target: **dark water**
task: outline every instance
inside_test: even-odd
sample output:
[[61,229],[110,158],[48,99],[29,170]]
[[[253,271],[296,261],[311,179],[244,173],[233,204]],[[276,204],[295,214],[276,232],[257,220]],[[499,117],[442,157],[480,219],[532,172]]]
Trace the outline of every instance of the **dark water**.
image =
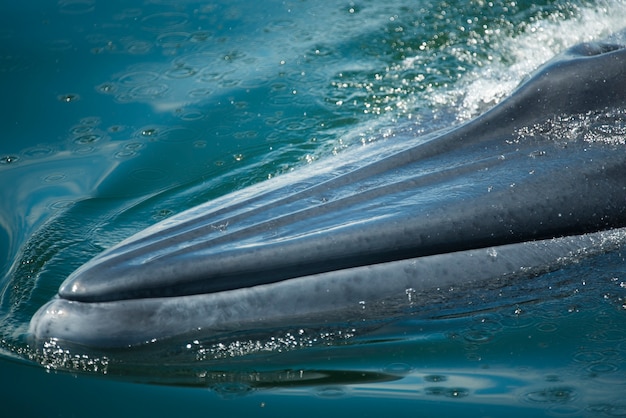
[[401,146],[402,138],[462,122],[500,100],[537,66],[570,45],[605,36],[625,25],[626,5],[622,1],[588,2],[385,1],[236,2],[63,0],[58,2],[4,2],[0,15],[0,90],[2,94],[0,149],[0,368],[2,416],[222,415],[313,416],[318,414],[376,416],[385,414],[428,416],[626,416],[626,273],[621,248],[528,281],[469,293],[447,288],[439,311],[363,324],[335,324],[310,328],[270,330],[262,335],[235,335],[222,341],[177,340],[166,345],[105,353],[77,351],[50,343],[39,351],[30,346],[26,332],[30,316],[53,295],[65,276],[105,248],[170,215],[229,192],[316,163],[347,158],[355,148]]

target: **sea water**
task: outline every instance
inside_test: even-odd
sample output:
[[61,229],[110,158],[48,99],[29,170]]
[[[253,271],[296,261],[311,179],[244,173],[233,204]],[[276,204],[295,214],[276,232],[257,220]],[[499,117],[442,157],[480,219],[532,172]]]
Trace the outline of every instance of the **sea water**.
[[121,1],[63,0],[56,2],[5,2],[0,8],[0,115],[0,371],[2,416],[198,416],[301,416],[357,414],[361,416],[626,416],[626,273],[621,249],[533,279],[495,289],[467,292],[451,288],[430,296],[430,306],[441,307],[427,315],[412,313],[365,324],[340,323],[237,335],[218,341],[180,339],[160,345],[104,352],[69,349],[49,340],[43,347],[33,347],[26,332],[31,315],[52,296],[68,274],[101,251],[157,221],[231,191],[311,166],[346,159],[363,147],[402,147],[402,137],[422,135],[469,120],[504,98],[539,65],[573,44],[602,38],[623,28],[626,18],[624,1],[370,1],[228,1],[208,2],[172,0]]

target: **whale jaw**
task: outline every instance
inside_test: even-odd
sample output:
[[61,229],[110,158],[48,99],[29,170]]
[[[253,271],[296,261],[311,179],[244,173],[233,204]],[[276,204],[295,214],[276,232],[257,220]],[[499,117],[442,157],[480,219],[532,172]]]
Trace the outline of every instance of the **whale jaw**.
[[610,137],[598,141],[567,131],[567,118],[609,115],[608,120],[623,113],[626,98],[626,49],[615,44],[585,44],[574,48],[543,67],[507,99],[483,115],[463,125],[419,141],[408,137],[406,150],[365,158],[357,168],[345,163],[321,172],[311,171],[253,187],[181,213],[138,234],[99,255],[72,274],[61,286],[58,297],[40,309],[31,319],[30,332],[37,339],[57,338],[85,345],[104,346],[132,345],[191,332],[214,333],[322,318],[334,311],[350,312],[362,303],[405,297],[409,289],[426,292],[452,284],[469,286],[519,275],[534,275],[560,267],[563,261],[607,251],[621,244],[621,227],[626,226],[626,180],[623,175],[626,158]]

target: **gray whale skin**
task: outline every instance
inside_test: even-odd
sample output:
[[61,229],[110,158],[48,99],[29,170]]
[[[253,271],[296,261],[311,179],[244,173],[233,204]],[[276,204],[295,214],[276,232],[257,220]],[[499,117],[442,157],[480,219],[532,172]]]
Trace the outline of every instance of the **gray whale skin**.
[[428,291],[458,285],[481,286],[511,277],[529,280],[575,259],[615,248],[623,242],[626,223],[626,158],[623,135],[598,134],[587,120],[603,120],[605,128],[623,113],[626,95],[626,49],[616,43],[585,43],[572,48],[541,67],[509,97],[479,117],[457,127],[420,138],[408,136],[405,147],[391,152],[384,141],[372,145],[380,150],[358,161],[337,163],[308,167],[201,205],[154,225],[100,254],[68,276],[55,298],[39,309],[30,322],[29,335],[37,341],[55,339],[92,347],[124,347],[194,333],[205,335],[314,321],[323,324],[324,318],[355,319],[370,303],[416,293],[428,299]]

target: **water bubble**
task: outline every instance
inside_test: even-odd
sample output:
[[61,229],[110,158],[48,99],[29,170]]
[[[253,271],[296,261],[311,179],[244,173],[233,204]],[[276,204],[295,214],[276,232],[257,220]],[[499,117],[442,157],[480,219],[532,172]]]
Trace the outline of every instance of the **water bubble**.
[[144,17],[142,20],[142,28],[146,30],[158,32],[168,32],[183,28],[189,22],[189,17],[186,13],[168,12],[158,13]]
[[618,366],[614,364],[610,363],[600,362],[602,363],[596,363],[592,364],[586,368],[587,371],[595,375],[596,374],[603,374],[610,373],[614,372],[618,370]]
[[100,135],[94,134],[86,134],[88,135],[83,135],[78,137],[73,140],[74,143],[83,145],[86,144],[90,144],[98,141],[102,138]]
[[589,363],[601,361],[604,357],[601,352],[589,351],[581,351],[576,354],[573,356],[574,361],[581,363]]
[[140,131],[140,135],[144,137],[152,137],[156,136],[158,132],[156,128],[147,128]]
[[96,87],[96,91],[97,91],[104,94],[111,94],[116,93],[117,89],[115,85],[111,83],[104,83],[97,86]]
[[230,382],[228,383],[221,383],[213,386],[212,389],[218,394],[223,397],[228,398],[233,398],[245,395],[253,391],[252,387],[246,384],[237,382]]
[[130,150],[123,150],[116,152],[114,155],[115,158],[122,159],[130,158],[135,156],[138,154],[134,151]]
[[76,201],[70,200],[59,200],[54,202],[49,205],[49,208],[53,210],[62,210],[67,209],[74,205]]
[[208,32],[204,31],[198,31],[191,34],[190,41],[195,42],[204,42],[210,39],[212,35]]
[[606,416],[617,417],[621,416],[622,417],[626,416],[626,405],[621,405],[617,403],[612,404],[596,404],[592,405],[587,409],[595,414],[602,414]]
[[137,86],[131,89],[128,96],[132,99],[140,100],[153,99],[158,98],[164,95],[169,89],[169,85],[162,83],[155,83],[153,84],[148,84]]
[[166,209],[162,209],[153,214],[152,217],[155,221],[159,221],[164,219],[170,216],[174,213],[172,210]]
[[345,391],[343,388],[339,387],[322,387],[317,390],[316,393],[318,396],[326,398],[335,398],[340,397],[345,395]]
[[67,176],[63,173],[54,173],[49,175],[48,175],[43,178],[44,182],[52,183],[53,182],[59,182],[65,179],[66,177]]
[[149,71],[131,71],[133,72],[125,73],[118,77],[118,82],[125,85],[141,85],[153,82],[159,78],[159,74],[157,72]]
[[141,55],[149,53],[152,48],[153,44],[147,41],[134,40],[127,43],[125,47],[126,51],[131,54],[136,55]]
[[173,32],[167,33],[162,34],[157,37],[157,44],[163,47],[172,48],[180,48],[183,44],[189,40],[190,34],[186,32]]
[[203,112],[199,110],[189,109],[190,110],[181,111],[179,115],[179,119],[186,121],[194,121],[202,119],[206,116]]
[[446,376],[442,375],[428,375],[423,377],[423,379],[428,382],[434,383],[447,381],[448,379]]
[[566,387],[555,387],[553,388],[548,388],[536,391],[530,392],[525,395],[525,399],[532,402],[543,403],[565,403],[570,402],[574,400],[576,396],[576,392],[572,388]]
[[489,341],[493,338],[492,334],[486,331],[482,330],[471,330],[463,334],[465,340],[471,343],[484,343]]
[[542,324],[538,324],[536,327],[539,331],[546,332],[553,332],[557,330],[558,328],[558,326],[556,324],[552,323],[540,323]]
[[469,395],[469,390],[465,388],[458,388],[436,387],[429,387],[425,389],[426,395],[435,396],[443,396],[451,398],[461,398],[465,397]]
[[195,97],[193,98],[199,97],[203,97],[211,95],[213,92],[213,90],[208,88],[197,88],[199,89],[194,89],[189,91],[188,94],[191,97]]
[[77,101],[81,98],[80,97],[78,94],[68,93],[69,94],[65,94],[57,96],[57,98],[59,101],[68,103]]
[[49,155],[53,153],[54,151],[53,149],[45,146],[41,146],[39,147],[30,148],[28,149],[23,151],[22,153],[25,157],[32,158],[41,158]]
[[546,151],[541,150],[537,150],[530,153],[529,156],[533,158],[542,157],[546,155]]
[[12,155],[6,155],[8,156],[0,157],[0,164],[10,164],[15,162],[19,160],[19,157]]
[[404,375],[409,373],[412,369],[408,364],[404,363],[391,363],[384,367],[383,370],[385,373],[396,374]]
[[191,67],[184,66],[174,67],[176,68],[169,69],[165,72],[165,76],[174,79],[180,79],[190,77],[196,74],[197,71]]

